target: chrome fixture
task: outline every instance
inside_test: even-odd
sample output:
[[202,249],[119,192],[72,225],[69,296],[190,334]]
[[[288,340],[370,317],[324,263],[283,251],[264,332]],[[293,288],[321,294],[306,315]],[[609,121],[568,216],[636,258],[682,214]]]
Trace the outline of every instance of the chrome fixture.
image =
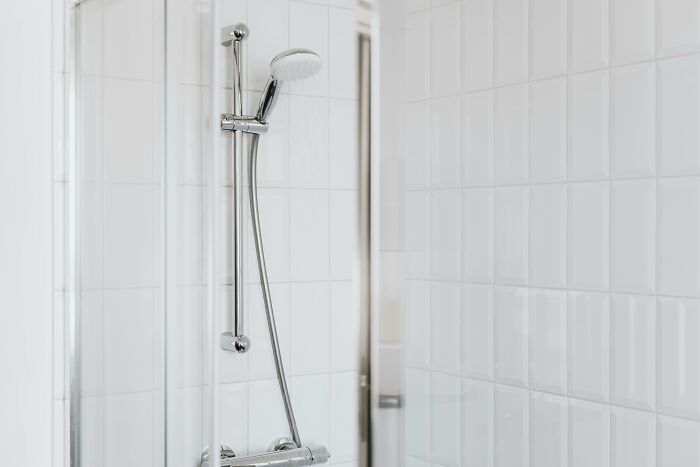
[[248,38],[249,30],[245,24],[237,24],[222,30],[222,45],[233,49],[233,112],[221,115],[221,129],[233,132],[233,227],[233,308],[232,313],[233,331],[222,334],[221,343],[223,349],[243,353],[250,349],[250,340],[243,334],[242,265],[242,201],[243,133],[252,134],[248,157],[248,178],[250,210],[259,275],[276,372],[291,436],[291,440],[285,438],[276,441],[269,453],[240,458],[221,452],[221,467],[268,466],[301,466],[325,462],[331,456],[324,446],[302,446],[292,406],[282,361],[268,278],[260,225],[257,182],[257,159],[260,136],[268,132],[268,118],[274,107],[284,82],[309,78],[321,69],[321,59],[315,52],[305,49],[291,49],[280,54],[273,59],[270,66],[271,76],[264,90],[256,116],[243,115],[241,76],[242,64],[242,42]]
[[232,202],[232,272],[233,276],[232,317],[233,330],[222,335],[221,345],[224,349],[244,353],[250,349],[250,340],[243,332],[243,266],[242,262],[243,248],[243,223],[242,219],[243,201],[243,160],[242,131],[235,131],[233,123],[237,119],[243,117],[242,87],[241,73],[242,65],[242,42],[246,40],[249,34],[248,26],[240,23],[223,29],[221,44],[226,47],[231,47],[233,66],[233,83],[232,114],[222,116],[222,129],[225,121],[230,122],[233,133],[232,162],[233,197]]
[[268,81],[263,92],[256,117],[259,122],[266,122],[278,99],[284,81],[293,81],[306,79],[316,74],[321,69],[322,65],[320,56],[311,50],[305,49],[298,48],[294,49],[290,49],[276,56],[272,61],[270,66],[271,76]]
[[[323,446],[306,446],[304,447],[275,451],[257,455],[237,458],[229,448],[222,447],[220,462],[221,467],[299,467],[326,463],[330,457],[328,450]],[[207,450],[202,456],[200,467],[209,467],[209,454]]]

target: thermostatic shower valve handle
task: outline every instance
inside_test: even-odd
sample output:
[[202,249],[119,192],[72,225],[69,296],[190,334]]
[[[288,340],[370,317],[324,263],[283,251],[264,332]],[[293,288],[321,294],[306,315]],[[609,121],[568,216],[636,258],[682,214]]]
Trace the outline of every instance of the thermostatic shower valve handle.
[[[250,339],[244,335],[243,328],[243,228],[243,163],[242,130],[231,128],[233,132],[232,155],[232,230],[232,332],[222,333],[221,344],[223,349],[243,353],[248,352],[250,345]],[[247,39],[249,31],[246,25],[240,23],[223,29],[221,45],[231,48],[232,56],[232,73],[233,77],[232,110],[231,118],[243,117],[242,87],[241,73],[242,63],[242,42]]]

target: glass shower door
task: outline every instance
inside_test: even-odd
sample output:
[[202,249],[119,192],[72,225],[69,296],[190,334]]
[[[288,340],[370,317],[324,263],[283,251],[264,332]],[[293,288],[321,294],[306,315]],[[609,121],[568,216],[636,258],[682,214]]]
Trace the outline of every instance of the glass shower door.
[[83,0],[72,7],[75,99],[75,155],[77,283],[75,348],[71,358],[72,377],[71,420],[74,466],[198,466],[205,447],[229,445],[239,457],[266,452],[277,437],[290,436],[275,374],[256,262],[246,193],[244,200],[243,263],[244,326],[253,345],[246,355],[221,349],[221,334],[231,330],[232,269],[231,264],[231,135],[220,130],[220,114],[230,111],[232,58],[220,44],[221,28],[246,22],[252,34],[243,49],[245,57],[242,87],[245,112],[253,116],[270,73],[270,60],[289,47],[314,49],[324,64],[314,79],[285,85],[260,146],[258,173],[261,226],[283,359],[303,445],[327,445],[335,465],[357,462],[357,348],[352,279],[356,248],[357,161],[356,14],[352,1],[329,5],[295,1]]
[[165,284],[162,274],[164,258],[164,163],[163,140],[163,3],[148,1],[88,0],[72,7],[75,102],[75,146],[74,170],[76,193],[76,241],[77,249],[76,332],[71,364],[73,380],[71,403],[72,440],[74,465],[164,465],[165,351]]

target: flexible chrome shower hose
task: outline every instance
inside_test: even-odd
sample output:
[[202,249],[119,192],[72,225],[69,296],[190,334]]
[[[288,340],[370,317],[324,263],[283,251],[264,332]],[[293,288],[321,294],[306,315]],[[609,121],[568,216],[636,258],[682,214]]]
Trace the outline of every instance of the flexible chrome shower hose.
[[292,439],[298,448],[302,446],[292,406],[282,361],[271,297],[260,226],[257,181],[257,158],[260,135],[256,134],[252,137],[250,150],[249,165],[249,193],[251,216],[261,286],[273,355],[278,380]]

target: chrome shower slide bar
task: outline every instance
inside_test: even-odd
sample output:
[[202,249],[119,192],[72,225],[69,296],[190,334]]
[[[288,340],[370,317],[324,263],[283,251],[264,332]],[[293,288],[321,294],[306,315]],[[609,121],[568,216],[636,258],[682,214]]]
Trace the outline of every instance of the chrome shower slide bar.
[[[232,147],[232,181],[233,185],[232,196],[232,317],[232,331],[221,335],[221,344],[223,349],[243,353],[247,352],[250,346],[250,341],[243,331],[243,213],[243,160],[244,156],[243,147],[243,135],[241,131],[234,131]],[[246,40],[249,33],[247,26],[243,24],[238,24],[223,29],[221,44],[226,47],[230,47],[232,52],[233,74],[232,112],[230,118],[243,117],[243,104],[241,70],[242,66],[242,42]]]

